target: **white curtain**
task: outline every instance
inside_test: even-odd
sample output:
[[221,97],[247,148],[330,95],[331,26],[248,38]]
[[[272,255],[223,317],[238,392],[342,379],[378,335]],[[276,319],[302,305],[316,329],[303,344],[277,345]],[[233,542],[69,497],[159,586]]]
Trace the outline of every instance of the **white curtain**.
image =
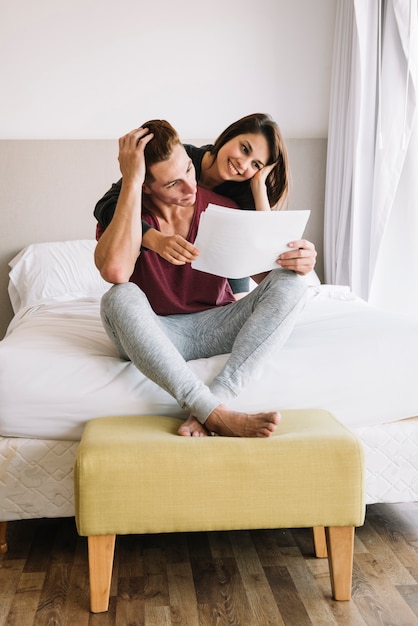
[[417,0],[339,0],[336,19],[328,144],[324,239],[325,280],[329,283],[349,285],[355,293],[377,306],[399,311],[418,313],[418,126],[417,118],[418,58]]

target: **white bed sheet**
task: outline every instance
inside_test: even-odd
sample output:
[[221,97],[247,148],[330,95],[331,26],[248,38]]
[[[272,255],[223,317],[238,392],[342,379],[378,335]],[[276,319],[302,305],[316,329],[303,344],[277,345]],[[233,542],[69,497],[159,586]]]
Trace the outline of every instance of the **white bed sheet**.
[[[353,297],[346,288],[323,285],[309,288],[310,296],[290,338],[282,350],[267,361],[248,387],[230,404],[231,408],[249,411],[295,408],[326,408],[348,426],[354,428],[386,423],[418,415],[418,395],[416,391],[418,368],[418,319],[380,311]],[[87,420],[98,416],[136,414],[160,414],[186,417],[173,398],[145,377],[129,362],[121,361],[103,329],[99,314],[99,296],[68,300],[47,301],[21,311],[12,322],[4,340],[0,342],[0,436],[78,441]],[[208,383],[227,360],[227,355],[189,362],[190,368]]]

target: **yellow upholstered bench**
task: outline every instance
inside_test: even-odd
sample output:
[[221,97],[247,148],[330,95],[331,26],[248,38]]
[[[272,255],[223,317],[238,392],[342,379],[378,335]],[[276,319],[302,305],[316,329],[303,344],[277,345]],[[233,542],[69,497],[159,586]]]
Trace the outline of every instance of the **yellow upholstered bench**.
[[[163,533],[167,532],[316,527],[317,556],[328,554],[333,595],[336,600],[348,600],[351,596],[354,527],[364,523],[364,465],[362,447],[357,438],[328,412],[321,410],[282,410],[282,419],[274,435],[266,440],[223,437],[189,438],[176,435],[179,419],[159,416],[138,416],[98,418],[86,424],[75,462],[75,504],[77,529],[80,535],[88,537],[91,611],[100,613],[108,608],[115,539],[116,534]],[[326,544],[319,545],[325,527]]]

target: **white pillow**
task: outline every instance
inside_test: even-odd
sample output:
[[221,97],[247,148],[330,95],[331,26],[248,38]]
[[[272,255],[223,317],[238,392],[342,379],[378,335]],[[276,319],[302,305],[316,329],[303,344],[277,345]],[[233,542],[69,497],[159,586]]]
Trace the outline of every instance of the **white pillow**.
[[96,240],[76,240],[70,241],[32,244],[26,247],[11,260],[9,264],[11,270],[9,274],[9,295],[13,309],[15,313],[20,309],[38,302],[50,299],[101,295],[111,287],[101,276],[94,263],[94,251],[96,244]]

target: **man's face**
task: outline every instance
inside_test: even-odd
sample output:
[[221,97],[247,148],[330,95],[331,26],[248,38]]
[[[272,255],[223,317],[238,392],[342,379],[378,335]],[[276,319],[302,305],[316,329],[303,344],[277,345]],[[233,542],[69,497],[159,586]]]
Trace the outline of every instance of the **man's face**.
[[153,202],[187,207],[195,204],[197,186],[194,166],[190,158],[182,145],[176,145],[169,159],[155,164],[151,166],[150,171],[155,180],[144,183],[143,188],[144,193],[148,194]]

